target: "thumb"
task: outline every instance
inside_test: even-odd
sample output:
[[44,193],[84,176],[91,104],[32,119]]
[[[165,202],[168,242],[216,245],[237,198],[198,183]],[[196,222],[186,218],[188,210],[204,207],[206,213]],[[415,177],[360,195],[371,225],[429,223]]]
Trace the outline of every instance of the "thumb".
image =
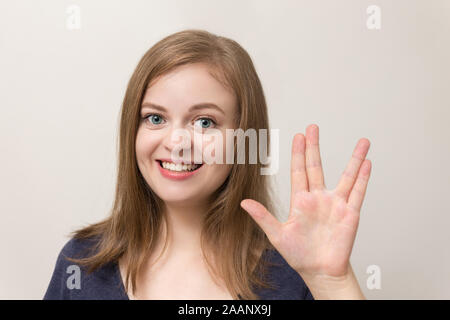
[[274,242],[281,236],[281,223],[260,203],[254,200],[250,199],[243,199],[240,204],[242,208],[250,214],[250,215],[261,228],[267,236],[270,241],[275,246]]

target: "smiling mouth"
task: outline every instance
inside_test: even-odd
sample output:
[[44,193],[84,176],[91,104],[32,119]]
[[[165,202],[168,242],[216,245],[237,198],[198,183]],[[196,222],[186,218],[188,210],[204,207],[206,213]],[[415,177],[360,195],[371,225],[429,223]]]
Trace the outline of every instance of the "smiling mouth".
[[162,168],[175,172],[192,172],[197,170],[204,164],[188,164],[190,165],[182,164],[176,164],[168,162],[164,162],[161,160],[157,160],[157,161]]

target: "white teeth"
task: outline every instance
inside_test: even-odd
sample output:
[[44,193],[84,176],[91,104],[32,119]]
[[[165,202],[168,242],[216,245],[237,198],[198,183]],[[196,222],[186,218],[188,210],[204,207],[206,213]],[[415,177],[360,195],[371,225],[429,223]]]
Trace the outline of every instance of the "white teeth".
[[163,168],[168,169],[174,171],[192,171],[198,168],[201,165],[193,164],[176,164],[162,161],[162,164]]

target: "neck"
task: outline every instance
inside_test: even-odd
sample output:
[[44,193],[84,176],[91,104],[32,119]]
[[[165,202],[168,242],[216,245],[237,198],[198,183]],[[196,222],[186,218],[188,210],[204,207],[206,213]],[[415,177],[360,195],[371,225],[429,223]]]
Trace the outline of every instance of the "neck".
[[[191,253],[197,253],[201,250],[200,241],[201,231],[202,229],[207,208],[206,204],[193,203],[192,201],[187,203],[165,203],[164,213],[167,217],[167,223],[169,224],[170,232],[168,236],[168,250],[173,253],[173,252],[190,254]],[[164,222],[162,238],[165,241],[166,231],[167,229]]]

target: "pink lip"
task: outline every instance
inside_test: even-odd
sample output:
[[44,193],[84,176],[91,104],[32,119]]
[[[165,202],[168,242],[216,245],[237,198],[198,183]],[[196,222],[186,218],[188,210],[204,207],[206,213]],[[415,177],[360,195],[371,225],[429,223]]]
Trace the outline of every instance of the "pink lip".
[[[159,170],[163,176],[169,179],[177,181],[186,179],[192,176],[198,172],[201,168],[202,166],[194,171],[188,172],[189,171],[183,172],[176,172],[163,168],[160,164],[158,160],[156,160],[156,163],[159,169]],[[168,160],[165,160],[161,159],[161,160],[166,161]],[[173,161],[169,161],[167,162],[171,162]]]

